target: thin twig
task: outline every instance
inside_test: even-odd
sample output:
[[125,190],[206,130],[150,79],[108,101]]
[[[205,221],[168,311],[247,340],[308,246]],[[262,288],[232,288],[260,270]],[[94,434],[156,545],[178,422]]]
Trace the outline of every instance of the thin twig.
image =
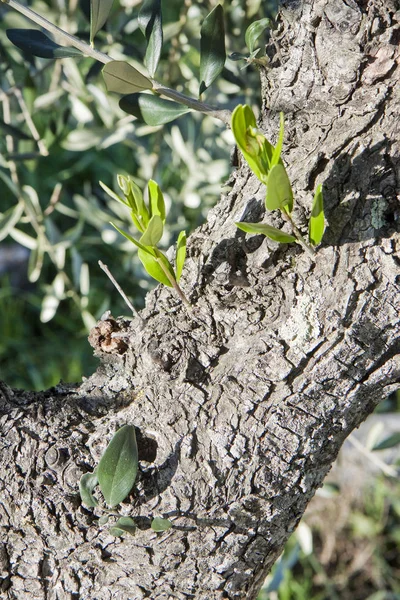
[[138,312],[128,298],[124,292],[111,273],[108,267],[103,262],[99,260],[98,263],[100,267],[106,274],[109,278],[128,306],[132,312],[132,314],[140,319],[143,325],[145,321]]
[[298,242],[313,260],[315,261],[316,257],[316,253],[314,249],[305,241],[300,231],[292,220],[291,216],[287,214],[284,210],[281,210],[281,214],[284,219],[291,225],[293,232]]

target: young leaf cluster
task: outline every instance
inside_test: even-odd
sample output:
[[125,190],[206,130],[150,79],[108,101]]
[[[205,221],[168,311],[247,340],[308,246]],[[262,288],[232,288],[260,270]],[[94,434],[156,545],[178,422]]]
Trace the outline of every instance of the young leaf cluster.
[[287,172],[281,158],[284,134],[284,120],[283,113],[280,114],[280,129],[277,143],[275,148],[257,128],[255,116],[251,108],[246,105],[239,105],[235,110],[232,116],[232,129],[236,142],[251,170],[266,187],[265,205],[267,210],[280,210],[283,217],[291,225],[292,235],[266,224],[256,223],[236,222],[237,227],[247,233],[262,234],[277,242],[284,243],[296,242],[303,246],[308,252],[313,254],[312,248],[321,242],[324,232],[325,224],[323,202],[322,186],[318,185],[315,193],[309,223],[308,244],[292,220],[293,202],[293,192]]
[[[112,535],[119,536],[127,533],[134,535],[136,530],[136,523],[132,517],[119,515],[118,512],[101,507],[93,494],[94,489],[98,485],[107,505],[112,509],[128,497],[135,482],[138,469],[138,451],[135,432],[135,428],[131,425],[125,425],[115,433],[93,473],[87,473],[82,476],[79,483],[79,489],[82,502],[89,507],[96,507],[102,509],[106,514],[99,519],[100,524],[106,524],[109,520],[109,514],[119,517],[115,524],[109,530]],[[152,520],[151,526],[154,531],[159,532],[166,531],[172,527],[172,523],[167,519],[157,517]]]
[[245,42],[249,51],[248,55],[236,52],[231,54],[229,58],[235,61],[245,60],[247,62],[243,68],[247,67],[252,63],[260,64],[264,66],[268,64],[268,60],[266,57],[258,58],[261,48],[257,46],[258,40],[264,32],[272,27],[272,20],[266,17],[259,20],[253,21],[246,30],[245,35]]
[[186,256],[186,231],[181,231],[177,239],[175,264],[175,269],[162,251],[158,248],[158,244],[162,238],[166,216],[165,202],[161,189],[155,181],[151,180],[147,184],[148,200],[146,204],[142,191],[130,177],[118,175],[118,183],[123,195],[123,197],[113,191],[100,181],[100,185],[109,196],[125,205],[129,209],[132,222],[141,235],[138,240],[112,223],[113,227],[138,248],[138,256],[147,273],[154,279],[168,287],[172,287],[176,290],[182,301],[189,305],[189,303],[178,284],[181,276]]

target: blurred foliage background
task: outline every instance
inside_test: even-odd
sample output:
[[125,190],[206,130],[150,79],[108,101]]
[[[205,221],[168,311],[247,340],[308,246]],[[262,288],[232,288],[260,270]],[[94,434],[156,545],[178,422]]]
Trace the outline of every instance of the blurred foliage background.
[[[217,201],[229,172],[233,137],[222,123],[193,112],[164,127],[148,127],[120,110],[117,95],[107,94],[100,72],[101,66],[90,58],[47,60],[21,53],[6,37],[6,28],[35,28],[22,16],[0,4],[0,334],[0,378],[13,387],[40,390],[63,382],[76,382],[93,372],[97,364],[86,338],[95,321],[109,308],[114,315],[128,314],[128,309],[96,262],[104,261],[137,307],[143,306],[145,294],[153,286],[136,257],[135,249],[108,224],[111,219],[122,228],[129,229],[129,215],[117,202],[110,200],[99,186],[99,180],[117,190],[116,173],[131,175],[142,188],[150,177],[156,180],[163,190],[169,209],[168,226],[162,242],[167,249],[182,228],[190,231],[203,222],[210,207]],[[313,504],[266,582],[259,600],[400,600],[400,491],[397,477],[398,453],[388,457],[392,470],[386,471],[387,460],[373,458],[381,451],[372,449],[380,443],[370,437],[351,453],[367,455],[366,472],[375,464],[374,475],[349,486],[328,484]],[[214,0],[171,0],[163,3],[164,43],[157,79],[175,89],[196,97],[199,83],[199,35],[202,20],[218,2]],[[137,65],[142,65],[146,45],[137,23],[141,0],[123,0],[115,4],[110,18],[98,37],[95,45],[119,60],[127,59]],[[259,106],[259,77],[256,69],[228,59],[221,77],[206,93],[204,101],[233,109],[239,102]],[[277,9],[275,0],[224,1],[227,53],[245,53],[244,32],[252,21],[269,16]],[[28,5],[62,28],[88,42],[88,0],[34,0]],[[394,397],[381,405],[381,412],[398,416],[398,400]],[[388,435],[382,428],[377,438],[387,439]],[[396,449],[399,440],[393,437],[391,447]],[[266,30],[262,43],[269,37]]]

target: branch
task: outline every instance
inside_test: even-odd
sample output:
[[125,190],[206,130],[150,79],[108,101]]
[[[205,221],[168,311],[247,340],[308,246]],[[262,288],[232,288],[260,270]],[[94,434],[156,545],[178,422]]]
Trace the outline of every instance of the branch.
[[[22,14],[26,17],[54,35],[58,36],[70,45],[78,49],[86,56],[88,56],[104,64],[114,61],[109,55],[99,51],[58,27],[31,9],[19,3],[18,0],[0,0]],[[151,80],[153,85],[153,91],[176,102],[187,106],[192,109],[223,121],[226,125],[230,123],[231,111],[212,106],[180,93],[161,84],[155,80]]]

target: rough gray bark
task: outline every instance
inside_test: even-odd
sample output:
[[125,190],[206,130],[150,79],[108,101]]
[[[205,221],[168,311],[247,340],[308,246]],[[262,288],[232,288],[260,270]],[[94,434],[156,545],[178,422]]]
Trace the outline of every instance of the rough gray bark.
[[[196,307],[189,313],[169,289],[158,289],[148,297],[144,329],[136,322],[105,320],[90,336],[103,362],[97,373],[75,389],[60,386],[41,394],[22,393],[1,387],[0,566],[5,599],[185,599],[255,598],[264,578],[334,460],[345,437],[398,385],[400,369],[399,315],[399,108],[399,13],[394,1],[317,0],[284,5],[275,38],[281,55],[274,54],[271,68],[262,77],[264,103],[261,122],[268,137],[275,137],[279,110],[285,111],[287,126],[285,157],[296,190],[298,223],[304,223],[316,183],[323,182],[329,227],[314,263],[298,246],[280,246],[238,232],[233,221],[261,219],[282,226],[276,214],[263,215],[262,188],[243,164],[231,177],[231,190],[209,214],[207,223],[191,236],[183,287]],[[137,486],[122,510],[138,518],[141,528],[136,536],[115,540],[95,521],[96,512],[81,505],[77,491],[80,474],[92,469],[115,430],[126,422],[136,425],[142,462]],[[162,536],[149,530],[149,516],[169,516],[177,527]],[[109,336],[118,329],[130,334],[126,344]]]

